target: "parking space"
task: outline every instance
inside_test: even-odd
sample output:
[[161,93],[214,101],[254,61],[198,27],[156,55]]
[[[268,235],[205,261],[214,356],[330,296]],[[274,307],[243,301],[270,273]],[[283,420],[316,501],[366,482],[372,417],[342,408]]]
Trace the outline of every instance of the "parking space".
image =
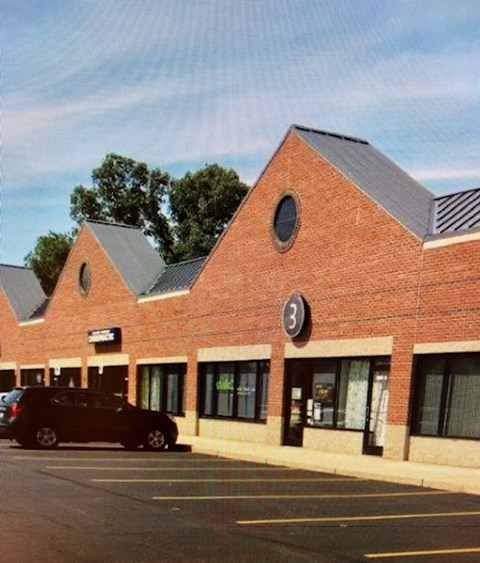
[[[128,452],[118,448],[60,448],[49,451],[22,450],[2,441],[0,450],[1,458],[12,469],[21,467],[23,476],[30,475],[41,486],[51,486],[56,482],[69,483],[69,490],[81,514],[85,490],[93,497],[108,499],[109,507],[119,503],[119,512],[126,507],[151,518],[169,518],[166,534],[171,534],[170,541],[195,537],[195,550],[183,552],[183,560],[214,561],[247,561],[258,548],[264,560],[347,561],[377,560],[400,561],[478,561],[480,557],[480,497],[328,474],[275,467],[179,451],[152,454],[147,452]],[[211,551],[221,532],[235,547],[235,553],[225,552],[225,548]],[[129,528],[117,531],[128,537]],[[182,516],[174,522],[170,519],[175,514]],[[202,540],[197,539],[201,529]]]

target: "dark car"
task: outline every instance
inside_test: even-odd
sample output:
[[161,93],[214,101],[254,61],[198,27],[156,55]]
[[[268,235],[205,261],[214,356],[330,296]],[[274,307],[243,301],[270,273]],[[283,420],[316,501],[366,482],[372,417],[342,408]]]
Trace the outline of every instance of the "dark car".
[[0,436],[16,440],[21,446],[39,448],[54,448],[61,442],[118,442],[128,449],[135,449],[141,445],[147,450],[158,451],[174,445],[178,437],[178,430],[174,418],[164,413],[141,409],[126,402],[114,395],[82,388],[42,387],[15,387],[0,404]]

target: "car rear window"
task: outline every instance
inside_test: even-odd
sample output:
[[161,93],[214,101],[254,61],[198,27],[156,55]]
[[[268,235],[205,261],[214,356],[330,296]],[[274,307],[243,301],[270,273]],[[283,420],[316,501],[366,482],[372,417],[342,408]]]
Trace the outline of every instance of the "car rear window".
[[13,389],[13,390],[9,392],[7,396],[3,398],[3,403],[8,405],[13,403],[19,400],[22,395],[23,395],[24,391],[23,389]]

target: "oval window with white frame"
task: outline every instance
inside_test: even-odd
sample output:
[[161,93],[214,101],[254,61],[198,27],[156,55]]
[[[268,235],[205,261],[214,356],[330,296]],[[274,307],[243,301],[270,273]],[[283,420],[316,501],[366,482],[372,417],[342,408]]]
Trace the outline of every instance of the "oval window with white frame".
[[299,199],[293,191],[286,191],[279,199],[274,212],[272,223],[272,232],[274,243],[277,249],[283,252],[289,249],[292,245],[298,232],[300,215],[299,212]]

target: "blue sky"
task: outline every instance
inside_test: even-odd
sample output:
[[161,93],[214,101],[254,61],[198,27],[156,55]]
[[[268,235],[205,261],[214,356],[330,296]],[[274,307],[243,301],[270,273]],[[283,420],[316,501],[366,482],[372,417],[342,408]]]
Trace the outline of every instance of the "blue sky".
[[1,82],[1,171],[0,262],[21,265],[42,234],[70,231],[70,194],[77,184],[91,185],[91,172],[112,151],[180,176],[214,161],[237,170],[244,181],[253,185],[292,122],[365,138],[437,195],[480,186],[480,3],[476,0],[315,0],[311,1],[275,0],[194,1],[184,0],[0,0]]

